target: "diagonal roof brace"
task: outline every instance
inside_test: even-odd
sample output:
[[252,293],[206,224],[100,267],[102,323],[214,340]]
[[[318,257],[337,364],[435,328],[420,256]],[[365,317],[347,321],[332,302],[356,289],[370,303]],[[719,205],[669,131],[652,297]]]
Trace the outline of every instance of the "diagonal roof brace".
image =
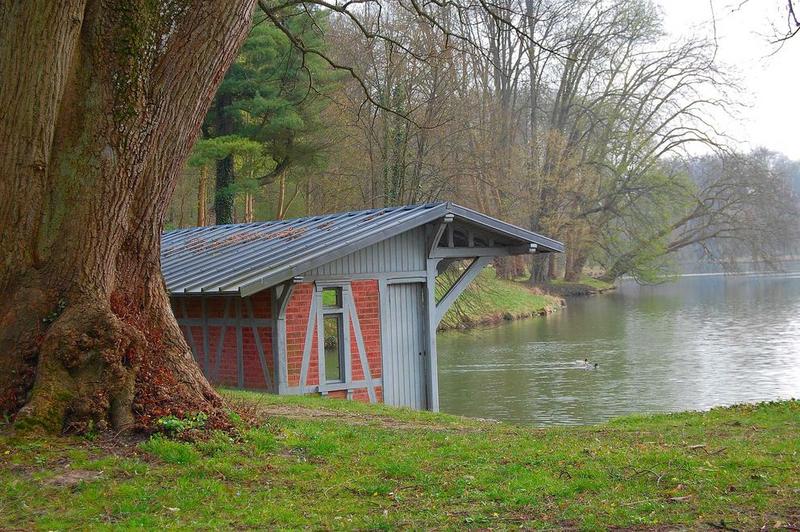
[[447,213],[442,219],[438,226],[434,235],[430,242],[428,250],[428,257],[432,257],[434,251],[438,246],[440,242],[444,232],[448,224],[452,223],[454,219],[454,213]]

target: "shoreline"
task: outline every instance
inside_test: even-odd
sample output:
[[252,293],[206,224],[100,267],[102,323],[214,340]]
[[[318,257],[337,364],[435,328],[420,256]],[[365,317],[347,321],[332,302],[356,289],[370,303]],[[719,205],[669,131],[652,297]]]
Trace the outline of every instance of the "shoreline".
[[465,331],[481,328],[489,328],[511,321],[515,321],[551,315],[567,305],[566,298],[586,297],[606,293],[617,289],[616,285],[586,277],[579,282],[556,281],[547,283],[542,289],[532,288],[523,282],[496,278],[493,272],[481,275],[478,287],[466,291],[462,296],[465,300],[457,304],[457,308],[450,309],[437,329],[438,332]]
[[617,290],[616,284],[606,283],[609,286],[594,286],[580,282],[568,283],[565,282],[555,283],[550,282],[546,287],[549,293],[562,297],[581,297],[592,296],[606,293]]
[[456,325],[451,324],[441,325],[437,328],[437,332],[467,331],[482,328],[490,328],[507,322],[516,321],[551,315],[566,306],[566,301],[562,298],[558,300],[558,304],[549,305],[527,311],[513,312],[502,312],[484,315],[474,320],[468,321],[462,320]]

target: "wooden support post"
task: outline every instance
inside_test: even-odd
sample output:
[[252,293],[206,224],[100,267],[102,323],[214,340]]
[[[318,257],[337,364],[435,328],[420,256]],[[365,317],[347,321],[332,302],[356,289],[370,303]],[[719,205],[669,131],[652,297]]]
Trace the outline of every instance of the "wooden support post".
[[273,339],[273,355],[276,380],[276,389],[278,394],[284,393],[288,390],[287,343],[286,318],[286,311],[295,286],[294,282],[288,282],[281,285],[283,289],[279,292],[277,286],[273,290],[273,321],[274,325],[272,333]]
[[[387,279],[383,278],[378,280],[379,300],[380,337],[381,361],[380,374],[382,379],[385,374],[384,369],[389,350],[389,340],[386,333],[386,328],[390,318],[388,310],[389,303],[388,300],[388,286]],[[382,400],[385,402],[385,393]]]
[[[344,374],[344,380],[347,385],[346,394],[346,399],[352,399],[352,391],[351,384],[353,380],[352,371],[352,359],[350,329],[350,325],[353,318],[350,314],[350,308],[355,308],[351,286],[349,283],[343,283],[342,290],[342,341],[343,345],[339,348],[343,350]],[[355,328],[355,322],[352,322]]]
[[426,384],[427,404],[428,409],[435,412],[439,412],[438,381],[438,361],[436,343],[436,303],[435,292],[437,269],[440,259],[435,259],[426,260],[425,307],[426,321],[425,334],[426,354],[425,358],[426,364],[425,368],[427,380]]
[[278,315],[278,304],[279,294],[278,287],[273,287],[268,290],[270,290],[271,316],[272,320],[271,339],[271,349],[273,360],[273,387],[276,393],[280,395],[281,391],[280,369],[281,363],[279,353],[280,355],[279,338],[280,334],[279,330],[281,326]]
[[324,337],[324,315],[322,311],[323,305],[323,295],[322,288],[316,284],[313,294],[314,300],[316,304],[317,338],[318,375],[318,386],[320,394],[324,396],[328,394],[327,389],[326,367]]
[[235,306],[236,318],[236,343],[237,377],[237,388],[244,388],[244,372],[243,349],[242,311],[242,298],[237,298]]

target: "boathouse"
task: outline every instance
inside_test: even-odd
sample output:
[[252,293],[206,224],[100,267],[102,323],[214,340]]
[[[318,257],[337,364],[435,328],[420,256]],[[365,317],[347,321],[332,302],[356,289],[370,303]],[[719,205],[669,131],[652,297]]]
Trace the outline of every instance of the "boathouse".
[[[440,319],[462,291],[494,257],[520,254],[562,252],[562,243],[452,203],[431,203],[275,221],[192,228],[169,231],[162,236],[161,266],[177,320],[199,365],[213,384],[285,394],[318,394],[438,411],[436,329]],[[471,260],[455,283],[440,299],[435,297],[436,277],[453,261]]]

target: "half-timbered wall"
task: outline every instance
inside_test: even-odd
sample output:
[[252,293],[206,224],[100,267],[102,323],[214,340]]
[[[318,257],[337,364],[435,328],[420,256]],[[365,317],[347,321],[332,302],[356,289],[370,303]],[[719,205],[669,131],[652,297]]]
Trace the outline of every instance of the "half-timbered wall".
[[[377,280],[361,280],[327,283],[302,283],[295,285],[286,310],[286,331],[288,388],[285,392],[294,394],[318,392],[326,395],[375,402],[382,402],[381,379],[381,352],[379,292]],[[321,332],[319,327],[322,319],[321,292],[324,287],[342,287],[346,368],[344,382],[329,383],[319,377],[324,374],[321,367],[324,363],[323,353],[319,346],[323,343]]]
[[[331,396],[376,402],[382,401],[381,380],[381,336],[378,280],[361,280],[332,283],[342,288],[347,345],[345,353],[349,360],[345,382],[330,384],[320,379],[320,364],[324,356],[319,348],[321,333],[317,326],[321,318],[321,283],[300,283],[294,287],[286,309],[286,359],[287,386],[281,393],[322,393]],[[220,296],[206,295],[172,296],[173,308],[179,324],[196,359],[210,382],[218,385],[277,392],[272,348],[274,323],[272,313],[271,291],[267,290],[246,298],[233,295]]]
[[270,291],[263,291],[250,297],[242,298],[236,295],[189,295],[172,297],[173,311],[196,360],[211,383],[218,385],[275,391],[274,364],[272,349],[272,305]]

